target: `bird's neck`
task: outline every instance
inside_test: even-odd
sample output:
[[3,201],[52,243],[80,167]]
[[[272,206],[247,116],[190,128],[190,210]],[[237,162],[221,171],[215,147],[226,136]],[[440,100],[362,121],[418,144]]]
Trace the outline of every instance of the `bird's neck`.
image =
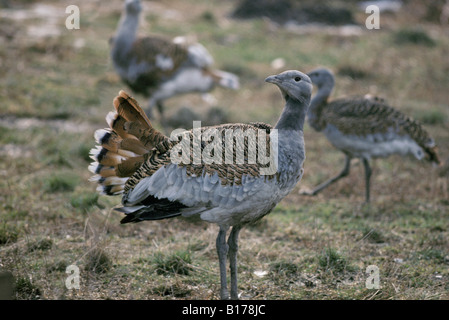
[[333,89],[333,83],[329,83],[318,89],[318,91],[311,101],[307,114],[308,120],[309,125],[315,129],[319,131],[322,129],[320,124],[321,120],[321,114],[323,109],[326,105],[329,97]]
[[113,49],[113,53],[122,57],[126,55],[132,47],[133,44],[136,38],[136,35],[139,22],[139,13],[125,12],[122,16],[118,27],[114,41]]
[[307,111],[307,107],[310,102],[310,97],[303,97],[302,101],[297,100],[286,95],[285,97],[286,103],[279,119],[274,129],[286,130],[303,131],[304,124]]

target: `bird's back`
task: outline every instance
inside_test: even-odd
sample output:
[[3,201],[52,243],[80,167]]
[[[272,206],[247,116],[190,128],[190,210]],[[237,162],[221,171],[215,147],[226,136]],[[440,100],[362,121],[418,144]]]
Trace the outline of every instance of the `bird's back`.
[[[249,124],[235,123],[237,124],[224,124],[215,126],[198,128],[198,137],[195,137],[196,134],[195,129],[184,131],[174,140],[166,138],[155,146],[157,152],[151,153],[147,160],[126,183],[125,191],[132,189],[144,178],[150,176],[161,167],[171,164],[174,158],[172,152],[178,152],[181,162],[177,163],[177,167],[184,168],[187,176],[196,177],[201,177],[207,174],[212,175],[217,174],[222,186],[227,186],[242,185],[243,176],[252,177],[260,177],[261,163],[251,163],[248,158],[248,152],[253,151],[257,156],[259,147],[257,133],[257,129],[268,134],[264,137],[266,141],[265,145],[266,153],[270,153],[270,138],[269,134],[271,126],[259,123]],[[206,136],[214,137],[218,137],[222,154],[214,159],[219,160],[220,158],[223,162],[218,161],[211,163],[206,159],[206,155],[212,160],[214,151],[218,149],[211,148],[211,144],[203,142]],[[232,136],[234,148],[228,149],[232,153],[228,163],[224,163],[229,153],[227,155],[227,131]],[[241,146],[243,163],[238,163],[236,152],[238,142],[236,140],[240,138],[240,133],[242,134],[241,139],[242,144]],[[242,136],[253,130],[255,139]],[[188,149],[188,157],[183,159],[181,153]],[[187,142],[189,147],[183,150],[181,144]],[[272,179],[273,175],[267,176],[267,178]],[[215,142],[212,138],[210,143]]]
[[161,37],[153,36],[137,38],[128,54],[118,59],[113,59],[114,64],[123,81],[129,85],[133,91],[147,95],[150,95],[154,89],[158,87],[160,83],[170,78],[177,72],[179,68],[188,58],[188,52],[187,48],[180,44],[175,43]]

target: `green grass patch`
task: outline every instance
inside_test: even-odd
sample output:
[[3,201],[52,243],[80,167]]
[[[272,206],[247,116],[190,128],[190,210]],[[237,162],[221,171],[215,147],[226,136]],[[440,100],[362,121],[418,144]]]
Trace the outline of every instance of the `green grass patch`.
[[44,191],[52,193],[57,192],[68,192],[73,191],[79,182],[79,177],[72,173],[64,173],[60,173],[51,175],[44,180]]
[[50,250],[53,246],[53,240],[48,238],[44,238],[46,239],[39,239],[39,240],[28,243],[28,252],[41,251],[46,251]]
[[27,216],[29,216],[29,212],[27,210],[17,209],[15,207],[8,204],[3,204],[2,221],[6,222],[7,221],[18,221],[26,219]]
[[325,248],[319,256],[318,261],[319,267],[324,271],[330,271],[333,273],[342,273],[347,271],[350,272],[355,270],[353,266],[351,266],[347,258],[340,253],[336,249],[332,248]]
[[425,249],[418,252],[417,251],[417,255],[418,259],[423,259],[425,260],[432,261],[438,264],[442,264],[444,263],[449,264],[449,256],[447,252],[438,249],[430,248],[429,249]]
[[93,272],[98,274],[107,273],[112,267],[112,261],[109,255],[104,249],[97,247],[88,252],[86,257],[85,268],[88,271]]
[[436,46],[436,41],[429,36],[426,31],[420,28],[405,28],[407,29],[402,29],[394,33],[393,36],[394,42],[401,45],[406,44],[421,45],[425,46],[432,47]]
[[70,203],[74,208],[84,211],[86,211],[96,206],[101,208],[104,206],[102,206],[98,203],[99,195],[98,193],[90,192],[84,192],[80,194],[74,194],[71,196]]
[[281,260],[270,263],[269,268],[270,274],[269,272],[270,278],[274,281],[279,285],[287,285],[287,286],[291,283],[295,281],[299,278],[301,273],[301,269],[299,265],[293,262],[285,260]]
[[191,254],[189,251],[181,251],[183,250],[169,254],[157,253],[153,256],[152,260],[156,273],[160,275],[178,274],[181,275],[189,275],[193,270],[191,265],[192,261]]
[[42,294],[42,290],[34,283],[27,277],[20,277],[16,279],[15,288],[15,293],[16,299],[21,300],[36,300],[41,298]]
[[49,273],[61,272],[65,272],[67,268],[70,264],[69,262],[63,259],[59,259],[49,264],[48,264],[46,268],[46,272]]
[[170,296],[168,297],[183,298],[188,297],[192,292],[192,290],[190,289],[185,285],[179,282],[174,282],[176,283],[168,283],[162,284],[148,290],[147,292],[151,294],[155,294],[159,296],[165,297]]
[[429,110],[423,110],[419,109],[414,111],[414,118],[422,123],[426,125],[443,125],[448,121],[446,113],[440,110],[431,109]]
[[381,231],[374,229],[366,227],[361,231],[363,232],[362,239],[366,240],[372,243],[383,243],[386,241],[384,236]]
[[0,223],[0,245],[3,245],[12,243],[16,242],[19,236],[20,231],[18,227],[10,223],[2,222],[4,223]]

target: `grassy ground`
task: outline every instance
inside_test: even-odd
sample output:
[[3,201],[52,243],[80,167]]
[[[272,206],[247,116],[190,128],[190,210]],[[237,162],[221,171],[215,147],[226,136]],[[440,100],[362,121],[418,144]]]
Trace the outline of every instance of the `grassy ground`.
[[[65,29],[65,8],[74,1],[46,1],[44,11],[31,9],[41,2],[21,1],[23,10],[0,9],[0,184],[0,269],[11,271],[15,278],[15,299],[217,299],[219,290],[218,266],[215,248],[216,226],[203,223],[189,224],[180,219],[121,226],[121,215],[111,210],[121,199],[95,195],[95,186],[88,182],[88,151],[94,145],[93,132],[105,126],[104,116],[112,109],[112,99],[124,86],[113,71],[108,55],[107,39],[113,34],[121,9],[121,0],[106,3],[76,0],[81,12],[81,30]],[[359,163],[354,165],[350,176],[313,198],[299,196],[300,187],[309,188],[340,171],[343,165],[343,156],[329,145],[324,137],[307,126],[305,130],[307,157],[303,181],[270,215],[241,233],[239,259],[239,289],[245,299],[449,299],[449,182],[430,165],[407,158],[394,157],[373,161],[372,200],[371,206],[363,206],[363,168]],[[195,35],[213,53],[218,67],[237,73],[243,87],[237,93],[219,89],[214,91],[219,107],[226,111],[232,121],[263,121],[274,124],[283,105],[277,88],[263,82],[265,76],[279,72],[269,65],[276,57],[285,59],[284,69],[310,70],[318,66],[329,66],[337,75],[335,96],[370,93],[379,94],[399,109],[420,120],[438,143],[443,160],[449,156],[449,110],[447,89],[449,85],[449,29],[430,24],[419,24],[412,16],[381,16],[381,29],[370,31],[362,28],[354,35],[337,34],[339,30],[287,30],[264,20],[236,21],[228,18],[235,1],[168,1],[144,2],[145,17],[140,30],[174,36],[182,34]],[[167,101],[168,113],[175,113],[180,106],[188,106],[200,113],[209,108],[198,96],[188,95]],[[77,265],[80,271],[80,290],[66,289],[68,265]],[[368,289],[366,269],[370,264],[379,267],[380,289]],[[44,37],[35,36],[52,30],[57,33]],[[363,27],[365,14],[357,16]]]

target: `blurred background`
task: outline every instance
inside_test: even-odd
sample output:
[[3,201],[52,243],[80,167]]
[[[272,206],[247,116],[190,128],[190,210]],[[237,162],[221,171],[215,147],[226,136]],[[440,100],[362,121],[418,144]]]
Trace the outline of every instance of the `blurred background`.
[[[96,195],[94,184],[88,182],[89,151],[94,145],[93,132],[107,125],[103,117],[113,108],[112,100],[122,88],[144,104],[147,99],[131,91],[114,71],[109,54],[109,38],[114,35],[123,7],[123,1],[66,1],[0,0],[0,268],[11,271],[15,277],[14,297],[18,299],[49,298],[217,298],[215,253],[213,245],[214,226],[194,225],[187,229],[182,221],[120,227],[118,223],[121,216],[110,209],[121,200]],[[335,72],[336,84],[332,97],[372,94],[386,99],[390,105],[420,121],[436,141],[443,161],[449,158],[449,2],[444,0],[363,1],[285,0],[144,0],[139,35],[157,34],[165,37],[190,36],[205,46],[214,58],[216,67],[240,76],[240,90],[234,91],[217,88],[212,92],[216,102],[209,104],[193,93],[166,101],[166,113],[170,127],[191,128],[192,120],[202,120],[204,124],[259,121],[275,124],[283,105],[279,90],[263,81],[268,76],[291,68],[306,72],[322,65]],[[301,298],[400,298],[435,299],[448,298],[449,231],[447,224],[449,205],[448,172],[410,158],[391,157],[373,162],[372,206],[363,208],[363,166],[355,165],[349,177],[330,187],[314,199],[299,196],[300,187],[311,187],[338,173],[343,166],[343,155],[329,144],[324,136],[305,126],[307,156],[304,179],[264,222],[243,233],[248,239],[241,250],[243,268],[242,288],[250,298],[296,299]],[[388,281],[378,293],[368,292],[362,285],[364,265],[378,263]],[[168,259],[163,253],[180,251],[191,273],[156,274],[154,268]],[[83,286],[89,290],[72,291],[64,288],[65,267],[77,263],[84,271]],[[380,29],[366,29],[366,7],[373,4],[380,8]],[[80,8],[80,29],[69,30],[65,26],[69,4]],[[330,256],[346,263],[344,269],[329,269],[324,262]],[[275,254],[282,248],[283,258]],[[156,116],[154,125],[161,127]]]

